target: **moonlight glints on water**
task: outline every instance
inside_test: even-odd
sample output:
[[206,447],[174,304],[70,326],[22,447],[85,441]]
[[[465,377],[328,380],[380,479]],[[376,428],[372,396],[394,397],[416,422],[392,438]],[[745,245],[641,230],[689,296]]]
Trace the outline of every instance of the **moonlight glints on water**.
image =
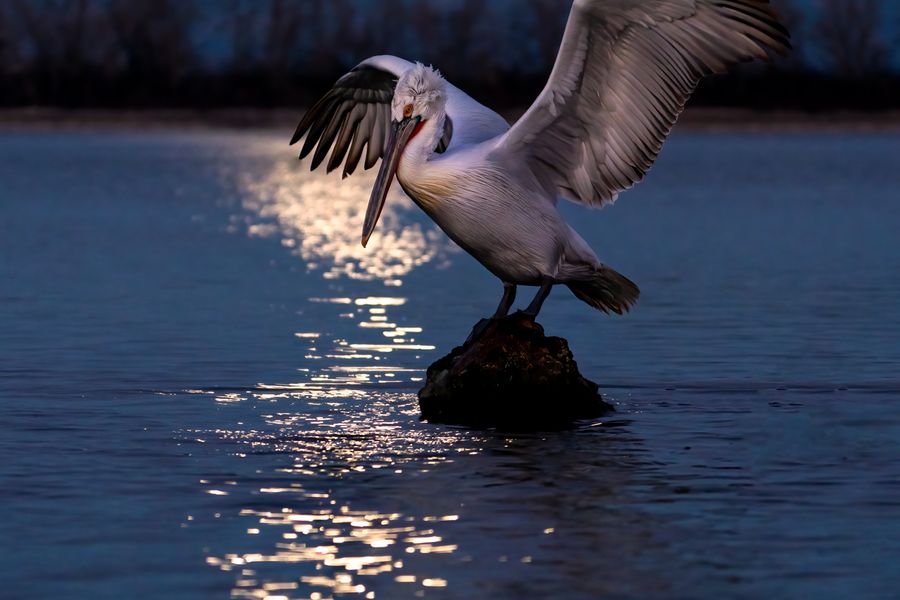
[[312,170],[326,160],[329,172],[343,165],[343,176],[352,175],[365,154],[365,169],[382,162],[366,213],[362,236],[364,246],[372,235],[395,176],[406,193],[454,241],[503,282],[504,293],[494,317],[508,315],[519,284],[541,288],[524,313],[535,318],[554,284],[564,284],[580,299],[601,311],[622,314],[636,302],[640,291],[634,283],[599,260],[587,243],[563,219],[556,205],[560,197],[592,208],[607,205],[645,176],[693,90],[703,76],[726,71],[729,65],[789,49],[788,34],[766,0],[575,0],[554,67],[543,92],[514,126],[445,80],[437,70],[390,55],[368,58],[343,77],[302,119],[291,144],[306,136],[301,159],[313,152]]

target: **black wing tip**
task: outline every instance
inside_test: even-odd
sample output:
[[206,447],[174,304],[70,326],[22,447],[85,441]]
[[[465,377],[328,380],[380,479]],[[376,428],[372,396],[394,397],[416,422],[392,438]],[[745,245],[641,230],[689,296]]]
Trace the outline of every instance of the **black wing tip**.
[[310,171],[314,171],[324,162],[325,156],[324,156],[318,152],[313,157],[310,167]]
[[[328,174],[339,169],[346,158],[348,162],[344,164],[343,177],[348,176],[354,172],[361,157],[357,157],[351,166],[347,154],[357,133],[344,130],[354,104],[384,104],[389,105],[397,79],[392,73],[372,65],[360,64],[340,78],[328,92],[307,111],[291,138],[289,146],[293,146],[306,137],[298,158],[302,161],[311,155],[310,170],[314,171],[324,164]],[[377,156],[370,166],[367,153],[366,170],[378,162]]]
[[322,97],[309,108],[304,115],[296,128],[289,145],[292,146],[301,140],[313,127],[322,114],[333,107],[333,89]]
[[299,142],[302,138],[305,132],[298,127],[296,130],[289,143],[289,146],[293,146]]
[[317,106],[315,106],[308,110],[296,128],[289,145],[292,146],[299,142],[312,126],[317,112]]

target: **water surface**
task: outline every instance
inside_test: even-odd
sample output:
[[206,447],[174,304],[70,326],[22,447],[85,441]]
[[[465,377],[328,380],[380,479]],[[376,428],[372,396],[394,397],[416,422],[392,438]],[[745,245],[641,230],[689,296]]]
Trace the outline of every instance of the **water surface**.
[[567,432],[518,435],[428,425],[419,421],[415,397],[426,366],[462,340],[474,321],[492,311],[502,291],[498,282],[450,243],[403,197],[395,194],[367,251],[357,243],[372,173],[345,180],[305,173],[279,134],[210,132],[204,133],[8,134],[0,137],[0,449],[0,571],[13,597],[458,598],[488,597],[647,598],[889,598],[900,586],[900,376],[899,139],[895,136],[781,136],[675,135],[648,180],[609,209],[594,213],[567,206],[564,210],[603,259],[642,285],[638,308],[626,318],[606,318],[559,289],[541,314],[548,333],[567,336],[584,373],[599,381],[618,413]]

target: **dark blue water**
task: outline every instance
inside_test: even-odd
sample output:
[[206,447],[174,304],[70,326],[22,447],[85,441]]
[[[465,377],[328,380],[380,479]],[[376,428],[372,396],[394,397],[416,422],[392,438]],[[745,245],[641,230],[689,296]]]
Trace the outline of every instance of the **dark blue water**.
[[475,321],[495,308],[501,285],[443,238],[404,198],[394,196],[368,251],[357,243],[371,174],[346,180],[304,173],[280,135],[266,133],[30,134],[0,136],[0,577],[7,597],[113,598],[544,597],[585,598],[891,598],[900,587],[900,140],[895,136],[780,136],[676,135],[646,182],[601,213],[565,208],[600,257],[642,285],[638,308],[626,318],[606,318],[557,289],[541,314],[548,333],[568,337],[584,374],[600,382],[618,413],[567,432],[513,436],[419,423],[415,396],[426,366],[462,339]]

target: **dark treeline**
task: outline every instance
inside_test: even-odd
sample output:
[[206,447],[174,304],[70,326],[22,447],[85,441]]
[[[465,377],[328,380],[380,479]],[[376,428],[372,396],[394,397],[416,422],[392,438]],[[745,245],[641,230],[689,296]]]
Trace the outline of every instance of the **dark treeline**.
[[[289,106],[306,104],[348,67],[373,54],[391,53],[436,65],[455,83],[477,96],[507,107],[526,103],[538,92],[551,68],[571,0],[3,0],[0,4],[0,106],[161,107]],[[800,12],[790,0],[775,0],[793,35],[794,53],[769,65],[749,65],[728,76],[705,82],[698,95],[697,103],[730,106],[801,108],[888,108],[900,106],[900,74],[891,61],[899,43],[883,29],[883,0],[820,0],[815,12]]]

